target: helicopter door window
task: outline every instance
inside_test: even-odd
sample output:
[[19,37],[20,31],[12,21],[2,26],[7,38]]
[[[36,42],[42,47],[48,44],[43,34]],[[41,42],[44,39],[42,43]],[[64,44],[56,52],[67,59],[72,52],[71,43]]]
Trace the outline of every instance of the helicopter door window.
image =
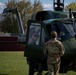
[[41,27],[39,26],[31,26],[33,25],[30,26],[29,37],[28,44],[35,45],[39,45],[40,35]]

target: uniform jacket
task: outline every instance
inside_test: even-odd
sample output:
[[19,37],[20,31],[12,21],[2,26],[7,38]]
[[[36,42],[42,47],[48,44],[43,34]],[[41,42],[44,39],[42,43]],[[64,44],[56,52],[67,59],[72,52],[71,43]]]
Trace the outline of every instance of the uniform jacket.
[[47,63],[48,64],[54,63],[53,64],[60,62],[58,61],[60,61],[60,57],[64,54],[64,48],[61,42],[56,39],[53,39],[49,40],[49,41],[45,43],[44,54],[48,56]]

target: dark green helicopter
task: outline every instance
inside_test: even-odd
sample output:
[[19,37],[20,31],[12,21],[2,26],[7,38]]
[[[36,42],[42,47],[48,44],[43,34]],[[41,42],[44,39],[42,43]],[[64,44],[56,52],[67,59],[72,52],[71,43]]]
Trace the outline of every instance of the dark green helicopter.
[[[44,44],[44,43],[50,39],[51,39],[50,34],[51,36],[51,31],[55,31],[59,34],[58,35],[57,39],[61,41],[63,44],[65,48],[65,53],[63,57],[61,57],[61,62],[60,73],[67,73],[67,71],[73,70],[71,71],[76,71],[76,12],[72,12],[70,8],[70,11],[69,12],[67,11],[63,11],[64,7],[64,0],[62,0],[62,2],[59,0],[53,0],[53,3],[54,11],[41,11],[33,14],[31,20],[29,20],[27,24],[26,39],[26,43],[25,47],[24,56],[27,57],[27,62],[29,66],[29,75],[34,75],[34,72],[37,71],[38,71],[39,62],[40,63],[42,63],[43,67],[42,69],[41,67],[41,71],[46,70],[47,72],[47,66],[46,59],[47,61],[47,56],[45,56],[43,52]],[[74,18],[71,17],[73,16]]]

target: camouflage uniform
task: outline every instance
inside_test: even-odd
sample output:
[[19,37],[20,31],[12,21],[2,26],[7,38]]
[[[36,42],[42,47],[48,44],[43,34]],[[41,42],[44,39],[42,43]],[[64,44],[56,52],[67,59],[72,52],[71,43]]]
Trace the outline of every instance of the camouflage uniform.
[[48,55],[47,62],[48,69],[49,75],[58,75],[58,74],[60,67],[60,58],[64,53],[64,48],[61,42],[59,41],[55,38],[53,39],[52,39],[45,43],[44,55],[45,54],[47,54]]

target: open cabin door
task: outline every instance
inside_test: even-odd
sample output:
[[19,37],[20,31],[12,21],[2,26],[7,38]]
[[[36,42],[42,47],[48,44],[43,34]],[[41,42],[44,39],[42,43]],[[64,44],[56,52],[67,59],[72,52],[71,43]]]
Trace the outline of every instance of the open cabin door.
[[40,21],[35,21],[29,20],[27,25],[27,29],[26,40],[25,50],[24,54],[26,57],[35,58],[39,58],[43,56],[43,47],[44,39],[43,34],[44,36],[43,29],[44,23]]

